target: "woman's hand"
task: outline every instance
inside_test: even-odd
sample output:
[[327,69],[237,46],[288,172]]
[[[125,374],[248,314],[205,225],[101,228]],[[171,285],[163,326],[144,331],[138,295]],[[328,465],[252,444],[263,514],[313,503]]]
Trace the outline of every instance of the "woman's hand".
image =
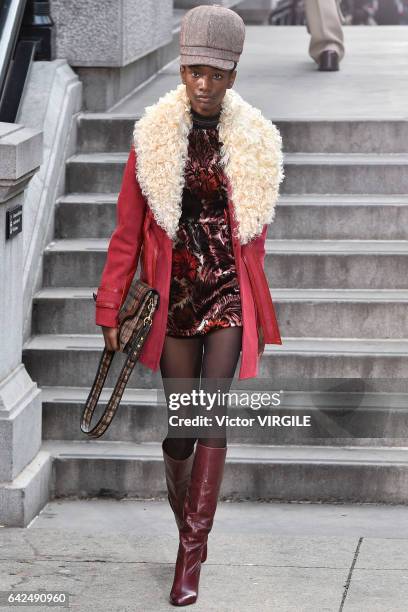
[[118,327],[112,327],[102,326],[103,333],[105,342],[105,348],[109,351],[115,351],[119,350],[118,335]]

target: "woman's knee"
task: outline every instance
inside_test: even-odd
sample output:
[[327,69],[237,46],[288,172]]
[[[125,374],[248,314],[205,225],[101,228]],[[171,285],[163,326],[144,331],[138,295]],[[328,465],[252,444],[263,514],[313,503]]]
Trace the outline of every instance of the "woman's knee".
[[164,449],[172,458],[180,460],[188,458],[194,450],[194,445],[196,441],[196,438],[178,438],[166,437],[163,443]]

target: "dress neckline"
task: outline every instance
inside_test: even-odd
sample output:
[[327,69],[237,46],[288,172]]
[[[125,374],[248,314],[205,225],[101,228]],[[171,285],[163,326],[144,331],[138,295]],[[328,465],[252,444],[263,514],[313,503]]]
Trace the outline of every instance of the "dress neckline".
[[199,113],[192,108],[191,109],[193,124],[194,127],[209,128],[217,127],[221,115],[221,111],[214,115],[209,116],[203,115]]

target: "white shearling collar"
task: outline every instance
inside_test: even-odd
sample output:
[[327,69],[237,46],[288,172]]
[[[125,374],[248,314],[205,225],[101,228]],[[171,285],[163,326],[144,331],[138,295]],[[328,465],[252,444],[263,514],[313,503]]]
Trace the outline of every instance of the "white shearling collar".
[[[234,89],[227,89],[222,104],[218,128],[220,143],[220,159],[231,187],[231,195],[235,216],[238,223],[238,237],[242,245],[261,233],[264,225],[273,221],[280,183],[284,177],[281,136],[276,126],[262,115],[260,110],[247,103]],[[183,187],[185,183],[184,171],[188,147],[188,134],[192,127],[191,104],[186,92],[186,86],[182,83],[159,98],[158,102],[145,108],[143,116],[135,122],[133,135],[137,161],[136,173],[140,187],[158,224],[164,229],[171,239],[175,238],[181,213]]]

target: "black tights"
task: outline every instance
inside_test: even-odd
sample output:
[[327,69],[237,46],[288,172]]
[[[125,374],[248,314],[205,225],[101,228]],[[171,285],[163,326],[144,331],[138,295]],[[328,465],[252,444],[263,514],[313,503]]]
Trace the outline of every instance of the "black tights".
[[[211,387],[211,379],[222,379],[221,385],[215,385],[213,391],[229,392],[241,350],[242,336],[242,327],[236,326],[216,329],[202,336],[187,337],[185,338],[166,336],[160,362],[160,366],[166,398],[172,393],[189,393],[193,388],[200,389],[200,377],[206,380],[206,385]],[[194,449],[194,445],[197,439],[203,445],[213,447],[226,447],[226,437],[187,438],[167,436],[163,442],[164,450],[174,459],[184,459],[190,456]],[[184,379],[179,381],[173,379]]]

